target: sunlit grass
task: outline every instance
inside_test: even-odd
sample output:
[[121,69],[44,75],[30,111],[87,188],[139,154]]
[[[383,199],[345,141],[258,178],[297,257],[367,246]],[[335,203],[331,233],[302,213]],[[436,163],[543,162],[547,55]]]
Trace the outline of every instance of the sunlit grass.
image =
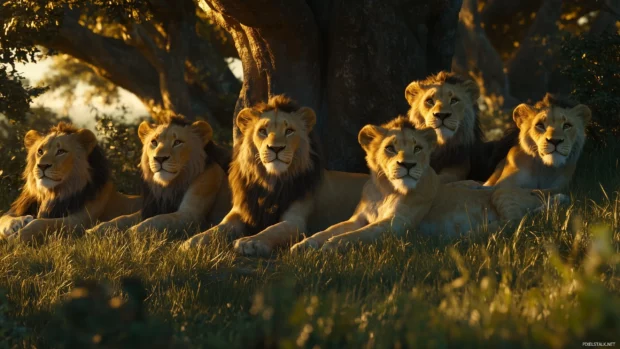
[[[500,232],[484,233],[450,240],[439,237],[421,237],[412,232],[402,240],[389,236],[378,244],[354,248],[345,255],[311,252],[294,256],[283,249],[270,259],[237,258],[222,239],[203,249],[182,253],[177,250],[181,240],[168,239],[165,233],[136,234],[115,232],[104,237],[53,237],[38,247],[11,242],[0,245],[0,288],[7,296],[0,301],[0,347],[72,347],[101,346],[114,348],[191,347],[199,348],[264,347],[356,347],[374,348],[397,347],[580,347],[583,341],[614,342],[620,332],[620,202],[615,148],[596,154],[596,160],[586,152],[571,189],[572,205],[561,207],[550,206],[544,211],[513,223]],[[129,314],[141,304],[132,301],[131,290],[122,290],[123,279],[138,279],[145,294],[146,320]],[[80,280],[96,280],[118,298],[109,299],[89,291],[92,301],[80,300]]]

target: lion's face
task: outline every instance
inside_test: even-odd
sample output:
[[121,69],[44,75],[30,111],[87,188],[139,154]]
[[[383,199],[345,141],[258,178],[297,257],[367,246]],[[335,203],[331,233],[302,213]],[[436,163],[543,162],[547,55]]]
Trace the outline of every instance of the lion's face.
[[303,171],[309,166],[310,152],[310,142],[309,135],[316,121],[315,115],[312,109],[303,106],[298,111],[290,113],[275,109],[261,113],[251,108],[247,108],[241,111],[236,120],[237,124],[244,136],[245,145],[255,158],[254,161],[260,161],[270,175],[280,176],[295,171]]
[[410,190],[415,189],[418,182],[424,173],[430,166],[430,158],[436,143],[436,133],[431,129],[416,130],[410,127],[404,127],[386,128],[367,124],[359,133],[358,140],[366,152],[368,165],[376,173],[378,177],[385,176],[398,192],[405,194]]
[[96,137],[90,130],[82,129],[73,134],[54,133],[47,135],[42,135],[33,130],[29,131],[24,138],[26,147],[29,153],[28,157],[30,170],[29,176],[40,191],[50,191],[64,184],[68,186],[78,186],[83,184],[80,179],[86,180],[88,176],[88,156],[96,145]]
[[513,118],[520,130],[520,144],[524,151],[530,155],[541,159],[546,166],[562,167],[572,155],[581,152],[585,140],[585,128],[591,117],[591,110],[586,105],[578,105],[573,108],[567,109],[558,107],[546,108],[542,110],[536,110],[526,104],[521,104],[513,111]]
[[435,129],[439,145],[447,143],[462,127],[464,133],[472,133],[475,125],[475,112],[473,106],[479,96],[479,89],[475,82],[468,80],[460,84],[440,83],[427,84],[422,82],[412,82],[407,88],[405,94],[408,101],[411,106],[410,116],[419,128],[426,126]]
[[154,182],[164,187],[170,184],[185,173],[202,171],[196,167],[204,166],[206,156],[203,149],[212,138],[213,131],[209,124],[203,121],[198,121],[187,126],[172,124],[154,126],[145,121],[140,124],[138,131],[143,147],[141,166],[146,179],[152,178]]

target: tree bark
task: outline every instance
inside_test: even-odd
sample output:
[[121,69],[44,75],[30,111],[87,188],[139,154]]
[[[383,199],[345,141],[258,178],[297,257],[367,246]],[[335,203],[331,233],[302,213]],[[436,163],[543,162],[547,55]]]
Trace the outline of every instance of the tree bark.
[[334,0],[330,1],[308,0],[259,0],[248,2],[229,0],[198,0],[200,7],[231,34],[243,65],[244,80],[235,111],[262,101],[282,92],[315,110],[318,118],[317,130],[320,134],[329,170],[367,171],[362,150],[357,141],[357,133],[364,125],[370,123],[381,124],[408,110],[403,90],[412,80],[424,78],[441,70],[449,70],[453,54],[461,0],[419,1],[414,3],[401,0]]
[[96,73],[117,85],[135,94],[145,105],[154,119],[159,120],[169,111],[183,115],[192,120],[198,117],[206,119],[216,128],[231,126],[230,116],[233,112],[237,93],[240,88],[240,83],[231,72],[222,56],[209,41],[199,37],[196,32],[196,7],[192,0],[183,0],[172,5],[165,1],[151,1],[165,31],[162,35],[147,23],[134,23],[128,24],[123,40],[99,35],[79,23],[79,12],[75,10],[67,10],[58,33],[52,39],[38,43],[48,48],[73,56],[91,67]]
[[541,99],[549,89],[549,85],[553,68],[553,46],[556,42],[559,31],[557,24],[562,12],[562,0],[544,0],[536,15],[535,19],[529,29],[526,37],[522,40],[518,49],[508,65],[508,74],[511,94],[523,101],[529,100],[534,101]]
[[[502,101],[489,100],[485,102],[489,108],[496,107],[512,108],[519,102],[510,95],[508,80],[504,70],[504,63],[498,53],[489,40],[485,31],[481,24],[481,18],[478,8],[478,0],[464,0],[462,9],[459,15],[458,39],[456,43],[455,55],[452,65],[452,70],[463,75],[467,75],[476,80],[481,88],[481,95],[487,98],[500,97]],[[493,105],[501,101],[501,105]]]

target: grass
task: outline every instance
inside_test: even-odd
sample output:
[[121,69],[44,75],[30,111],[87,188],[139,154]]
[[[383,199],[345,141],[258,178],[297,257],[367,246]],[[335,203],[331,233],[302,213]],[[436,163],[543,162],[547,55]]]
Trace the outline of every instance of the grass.
[[0,303],[0,347],[144,348],[345,347],[383,348],[388,347],[581,347],[583,342],[616,342],[620,331],[620,207],[617,145],[603,150],[587,149],[570,190],[574,203],[569,207],[551,207],[539,214],[527,217],[501,232],[447,240],[440,237],[420,237],[412,233],[402,239],[388,237],[378,244],[355,248],[345,255],[310,253],[293,257],[283,250],[269,260],[236,257],[222,240],[204,249],[183,254],[176,251],[180,241],[167,239],[165,233],[154,232],[143,236],[122,232],[101,238],[54,236],[41,246],[27,246],[12,242],[0,246]]

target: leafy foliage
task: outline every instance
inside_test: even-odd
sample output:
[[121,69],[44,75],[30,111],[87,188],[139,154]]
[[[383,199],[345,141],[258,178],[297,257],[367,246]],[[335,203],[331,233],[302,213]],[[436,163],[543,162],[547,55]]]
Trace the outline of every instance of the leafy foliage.
[[13,69],[9,69],[8,66],[0,64],[0,113],[1,113],[14,118],[23,116],[29,110],[32,99],[45,92],[45,88],[24,86],[22,77]]
[[[605,33],[596,37],[573,37],[565,41],[562,47],[562,53],[569,62],[563,70],[564,74],[574,83],[572,93],[575,98],[590,107],[593,112],[593,121],[592,132],[593,136],[608,135],[619,135],[620,129],[620,33]],[[604,138],[596,137],[600,141]]]

